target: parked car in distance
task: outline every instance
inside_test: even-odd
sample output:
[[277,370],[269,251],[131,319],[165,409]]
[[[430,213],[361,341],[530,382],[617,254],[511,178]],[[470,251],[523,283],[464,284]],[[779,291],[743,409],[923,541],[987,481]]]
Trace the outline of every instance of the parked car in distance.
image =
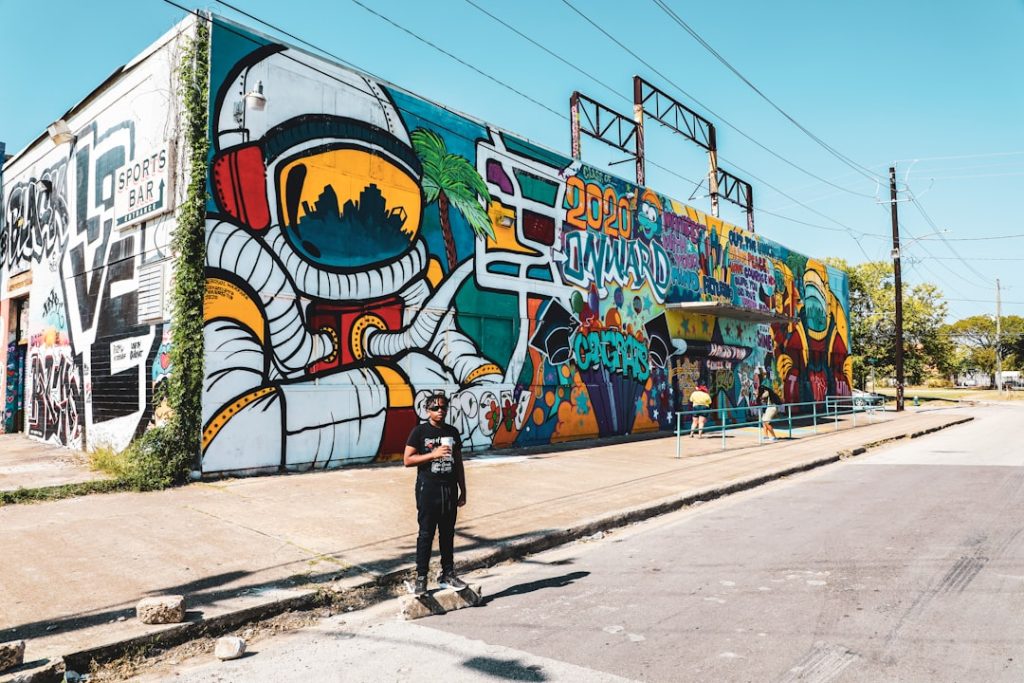
[[886,399],[883,395],[864,391],[854,388],[852,391],[852,401],[854,410],[862,410],[875,409],[883,407]]

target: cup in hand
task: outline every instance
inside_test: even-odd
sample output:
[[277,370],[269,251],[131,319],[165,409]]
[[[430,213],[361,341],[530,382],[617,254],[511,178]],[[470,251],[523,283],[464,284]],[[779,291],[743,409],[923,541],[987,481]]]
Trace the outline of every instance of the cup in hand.
[[441,446],[447,446],[449,450],[448,454],[441,459],[444,461],[451,461],[453,458],[452,452],[454,447],[454,437],[441,437],[440,442]]

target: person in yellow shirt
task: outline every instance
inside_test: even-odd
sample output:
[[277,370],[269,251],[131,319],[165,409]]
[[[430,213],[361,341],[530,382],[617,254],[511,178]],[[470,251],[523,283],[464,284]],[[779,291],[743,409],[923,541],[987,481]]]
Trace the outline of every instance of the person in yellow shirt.
[[706,386],[702,384],[698,384],[695,389],[690,395],[689,399],[693,410],[693,418],[691,424],[689,436],[694,438],[694,431],[696,427],[696,435],[698,438],[702,437],[702,433],[705,426],[707,417],[710,412],[712,400],[710,395]]

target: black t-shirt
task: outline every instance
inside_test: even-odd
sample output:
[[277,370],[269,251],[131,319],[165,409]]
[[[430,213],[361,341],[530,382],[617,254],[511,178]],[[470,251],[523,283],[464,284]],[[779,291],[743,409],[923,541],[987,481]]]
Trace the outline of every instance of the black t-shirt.
[[429,422],[425,422],[418,425],[412,430],[407,440],[407,445],[415,448],[418,454],[427,454],[439,445],[441,437],[452,437],[454,442],[452,459],[436,459],[418,465],[418,476],[437,482],[457,483],[456,456],[461,456],[461,440],[458,430],[445,422],[436,427]]

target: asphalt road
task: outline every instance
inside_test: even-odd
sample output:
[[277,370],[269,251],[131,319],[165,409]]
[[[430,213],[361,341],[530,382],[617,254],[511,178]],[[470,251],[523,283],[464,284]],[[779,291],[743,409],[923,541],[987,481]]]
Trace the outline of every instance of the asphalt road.
[[383,604],[365,613],[328,618],[313,628],[256,643],[255,654],[234,662],[195,660],[162,671],[162,679],[193,682],[250,680],[307,681],[527,680],[540,681],[1016,681],[1024,680],[1024,450],[1021,440],[1024,406],[980,409],[974,422],[661,518],[473,576],[489,597],[485,606],[409,623],[395,621],[396,603]]

